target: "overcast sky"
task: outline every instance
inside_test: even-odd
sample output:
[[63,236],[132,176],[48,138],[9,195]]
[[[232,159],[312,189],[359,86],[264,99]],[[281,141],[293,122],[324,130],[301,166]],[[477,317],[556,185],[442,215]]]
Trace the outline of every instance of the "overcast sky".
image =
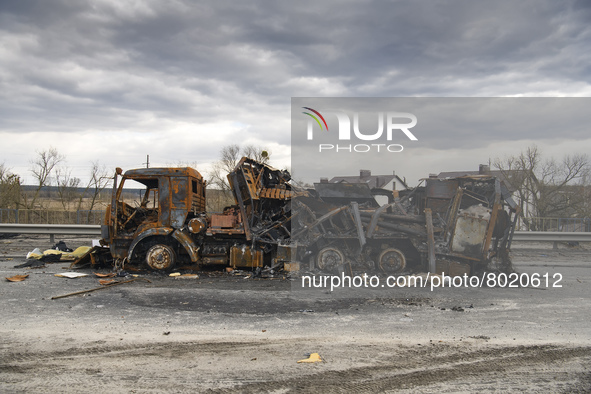
[[[554,157],[559,161],[566,155],[589,152],[591,145],[591,97],[501,97],[487,98],[465,97],[460,98],[440,97],[432,98],[412,97],[408,98],[293,98],[292,104],[292,175],[296,180],[308,183],[317,182],[322,177],[345,175],[359,175],[359,169],[371,170],[373,175],[392,175],[392,171],[408,181],[409,186],[415,186],[420,179],[440,172],[464,170],[477,171],[480,164],[490,165],[493,170],[496,157],[502,160],[534,145],[541,150],[545,159]],[[327,124],[317,123],[307,114],[313,112],[304,108],[311,108],[323,116]]]
[[[54,146],[64,155],[75,176],[85,178],[93,159],[109,167],[140,168],[149,153],[152,166],[192,163],[205,174],[223,146],[233,143],[252,144],[270,148],[275,167],[290,167],[290,97],[400,97],[591,96],[591,3],[587,1],[436,1],[309,1],[287,2],[263,1],[152,1],[98,0],[92,1],[0,0],[0,161],[31,183],[30,164],[36,152]],[[590,140],[566,133],[563,144],[556,144],[535,134],[519,136],[510,146],[497,146],[501,141],[482,141],[486,149],[471,153],[448,144],[435,147],[427,156],[410,163],[419,174],[475,168],[488,156],[522,150],[535,141],[549,154],[561,156],[579,148],[589,152]],[[452,155],[463,159],[450,162],[436,159]]]

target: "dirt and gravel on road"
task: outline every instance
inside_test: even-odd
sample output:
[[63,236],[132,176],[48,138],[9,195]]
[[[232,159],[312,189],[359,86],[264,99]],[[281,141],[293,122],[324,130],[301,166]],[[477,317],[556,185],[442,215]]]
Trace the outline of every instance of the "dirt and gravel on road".
[[[48,240],[42,237],[19,237],[0,240],[0,270],[3,278],[19,274],[29,274],[23,282],[12,283],[2,279],[0,288],[2,323],[0,327],[0,392],[198,392],[245,393],[266,392],[515,392],[591,392],[591,289],[591,256],[589,246],[553,250],[542,245],[527,249],[513,248],[513,261],[519,274],[561,275],[560,287],[550,286],[426,288],[402,287],[366,289],[335,289],[320,288],[295,290],[301,278],[251,278],[247,273],[201,272],[198,278],[181,279],[149,273],[139,273],[141,280],[93,292],[54,300],[55,296],[100,287],[91,269],[77,270],[90,275],[72,280],[54,276],[69,270],[69,263],[49,263],[41,268],[15,268],[34,247],[48,248]],[[318,363],[296,363],[315,352],[324,360]],[[70,247],[90,244],[86,239],[65,239]]]

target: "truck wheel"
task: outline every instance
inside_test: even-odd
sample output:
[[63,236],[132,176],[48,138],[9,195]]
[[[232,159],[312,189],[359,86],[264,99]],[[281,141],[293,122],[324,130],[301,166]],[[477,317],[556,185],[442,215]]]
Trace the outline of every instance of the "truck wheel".
[[339,266],[345,264],[345,259],[343,253],[338,249],[334,247],[326,247],[319,251],[316,259],[317,267],[318,268],[323,271],[330,271],[335,269]]
[[147,252],[146,257],[146,262],[149,267],[155,270],[166,271],[171,270],[174,266],[176,262],[176,255],[173,249],[169,245],[163,244],[157,244],[149,248]]
[[390,248],[383,251],[380,255],[378,260],[380,269],[384,272],[393,273],[402,271],[406,266],[406,260],[404,255],[399,249]]

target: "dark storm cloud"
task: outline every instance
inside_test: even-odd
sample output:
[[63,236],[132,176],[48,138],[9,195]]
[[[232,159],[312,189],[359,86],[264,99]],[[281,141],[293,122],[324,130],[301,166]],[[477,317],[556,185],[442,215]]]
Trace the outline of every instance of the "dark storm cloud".
[[[565,46],[574,45],[586,26],[584,16],[578,16],[567,2],[556,3],[535,1],[513,2],[436,1],[432,2],[359,2],[278,4],[271,2],[242,3],[218,1],[209,4],[201,3],[161,2],[125,3],[114,7],[104,2],[91,2],[86,8],[69,2],[51,6],[46,2],[39,2],[27,12],[23,5],[12,11],[24,21],[48,30],[55,30],[60,37],[69,41],[71,49],[78,53],[97,51],[103,42],[124,50],[140,65],[194,75],[217,76],[237,81],[251,78],[274,77],[257,71],[255,57],[251,68],[240,59],[240,50],[258,49],[282,56],[285,65],[294,67],[292,74],[349,78],[359,85],[395,67],[418,75],[428,68],[431,77],[462,74],[485,75],[504,70],[513,62],[529,61],[559,53]],[[81,45],[76,45],[76,36],[84,38]],[[237,50],[233,53],[225,52],[225,48]],[[95,45],[88,45],[88,39],[95,41]],[[53,41],[51,33],[46,40]]]
[[[245,139],[289,145],[289,105],[291,96],[381,96],[385,97],[418,96],[587,95],[591,92],[589,85],[591,54],[590,6],[584,1],[425,1],[272,2],[268,1],[128,1],[104,0],[70,1],[0,1],[0,132],[93,132],[126,130],[161,133],[194,127],[195,133],[212,140],[206,151],[191,154],[210,157],[220,144]],[[214,131],[221,122],[227,126],[223,133]],[[187,140],[176,143],[187,147]]]
[[[560,55],[585,48],[589,32],[584,15],[575,12],[583,3],[527,1],[521,2],[478,2],[470,1],[297,3],[254,2],[242,3],[219,1],[209,3],[177,2],[69,2],[23,1],[5,3],[3,7],[4,34],[18,33],[26,35],[38,45],[21,48],[27,63],[11,71],[20,73],[22,83],[75,98],[90,98],[100,105],[187,115],[200,113],[215,117],[217,110],[211,107],[211,97],[239,102],[243,93],[268,103],[294,95],[326,95],[327,84],[335,86],[329,92],[344,95],[379,96],[422,95],[476,95],[483,86],[454,86],[453,80],[478,80],[498,76],[509,81],[512,73],[522,74],[532,82],[550,77],[584,82],[588,74],[588,63]],[[200,104],[209,105],[207,109],[184,97],[165,93],[162,86],[154,81],[177,87],[198,102],[200,94],[206,96]],[[105,73],[105,86],[85,86],[85,77],[100,84],[100,73]],[[298,86],[298,78],[317,78],[317,87],[313,79]],[[505,86],[506,94],[524,93]],[[80,67],[79,75],[65,64]]]

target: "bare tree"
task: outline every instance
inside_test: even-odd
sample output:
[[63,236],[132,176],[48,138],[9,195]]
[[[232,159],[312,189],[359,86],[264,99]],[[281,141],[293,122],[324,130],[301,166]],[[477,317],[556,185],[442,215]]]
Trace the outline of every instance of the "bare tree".
[[242,156],[245,156],[262,163],[268,163],[270,158],[270,152],[268,149],[254,146],[255,145],[247,145],[242,148]]
[[211,185],[217,189],[224,191],[228,191],[230,187],[226,175],[235,168],[241,158],[240,147],[234,144],[223,147],[220,152],[220,159],[213,164],[210,174],[211,179],[209,183]]
[[32,166],[31,171],[36,181],[37,185],[36,189],[30,202],[27,197],[25,200],[25,208],[32,209],[36,204],[42,188],[50,185],[51,180],[51,176],[56,166],[65,160],[64,156],[58,152],[56,148],[51,147],[45,150],[37,152],[37,157],[31,161]]
[[112,178],[109,173],[105,166],[101,166],[97,160],[92,163],[91,169],[90,180],[87,187],[85,191],[89,191],[90,197],[89,196],[88,211],[89,209],[87,220],[90,221],[90,217],[91,213],[100,199],[100,194],[105,187],[109,184]]
[[65,167],[58,167],[55,172],[56,176],[57,192],[60,202],[64,210],[68,210],[70,208],[70,204],[75,200],[79,198],[79,194],[78,189],[81,181],[79,178],[71,176],[71,170]]
[[519,199],[526,224],[531,230],[537,230],[537,224],[528,219],[536,217],[571,217],[585,202],[580,199],[583,183],[588,176],[590,168],[589,156],[582,154],[567,155],[559,162],[553,159],[543,159],[541,152],[536,146],[531,146],[517,156],[512,156],[502,159],[496,158],[492,164],[497,168],[516,191],[516,195]]

